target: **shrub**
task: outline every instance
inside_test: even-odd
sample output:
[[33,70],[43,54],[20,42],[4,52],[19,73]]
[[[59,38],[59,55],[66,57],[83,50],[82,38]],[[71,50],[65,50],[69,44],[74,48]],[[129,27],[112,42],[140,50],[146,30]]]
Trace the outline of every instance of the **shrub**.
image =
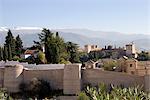
[[103,66],[104,68],[104,70],[112,71],[116,69],[115,68],[119,65],[117,65],[117,62],[113,61],[109,61],[105,62]]
[[0,100],[12,100],[12,98],[10,97],[5,89],[0,89]]
[[90,100],[88,96],[87,96],[85,92],[81,92],[78,97],[78,100]]
[[143,92],[140,87],[136,86],[138,87],[131,87],[127,88],[115,87],[112,85],[112,90],[108,92],[106,88],[106,85],[102,84],[97,88],[95,87],[91,87],[87,86],[87,89],[85,91],[80,93],[78,97],[78,100],[87,100],[83,98],[89,98],[91,100],[150,100],[150,94]]
[[51,95],[52,91],[52,90],[49,83],[47,81],[38,79],[37,78],[33,78],[35,79],[31,80],[29,84],[21,83],[20,86],[20,90],[23,96],[25,97],[29,97],[42,99]]
[[21,58],[17,56],[14,56],[12,60],[17,61],[19,61]]
[[43,64],[47,63],[47,61],[45,55],[42,51],[39,51],[39,52],[36,59],[36,64]]

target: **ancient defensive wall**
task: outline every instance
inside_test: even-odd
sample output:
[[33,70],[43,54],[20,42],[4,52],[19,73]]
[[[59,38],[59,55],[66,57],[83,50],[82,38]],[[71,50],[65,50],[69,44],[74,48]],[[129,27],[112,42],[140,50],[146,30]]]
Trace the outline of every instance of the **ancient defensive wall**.
[[38,65],[23,63],[15,62],[7,63],[3,62],[5,63],[0,63],[0,87],[3,88],[8,88],[6,89],[10,92],[19,92],[19,84],[23,82],[26,83],[27,83],[33,79],[36,78],[42,79],[48,81],[53,89],[63,89],[64,94],[78,94],[86,84],[90,84],[93,86],[95,86],[99,84],[100,83],[111,84],[118,85],[122,85],[126,87],[128,87],[138,85],[143,85],[145,90],[146,91],[150,91],[150,75],[141,76],[135,75],[131,75],[126,73],[116,72],[104,71],[100,69],[81,69],[81,64],[66,64],[68,65],[60,64],[48,64]]

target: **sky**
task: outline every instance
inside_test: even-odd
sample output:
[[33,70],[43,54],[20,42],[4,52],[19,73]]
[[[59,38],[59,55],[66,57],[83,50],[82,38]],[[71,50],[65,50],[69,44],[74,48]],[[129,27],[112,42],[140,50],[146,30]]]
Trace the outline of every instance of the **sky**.
[[30,27],[46,27],[52,29],[66,29],[75,28],[96,30],[105,31],[113,31],[126,33],[131,34],[150,34],[150,4],[149,0],[0,0],[0,27],[15,27],[19,26]]

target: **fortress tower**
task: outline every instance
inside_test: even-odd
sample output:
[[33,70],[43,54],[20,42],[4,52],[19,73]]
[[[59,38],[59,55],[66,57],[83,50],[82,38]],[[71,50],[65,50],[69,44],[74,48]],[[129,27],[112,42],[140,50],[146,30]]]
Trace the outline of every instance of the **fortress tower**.
[[89,53],[89,52],[94,50],[99,49],[97,45],[86,45],[84,46],[85,52]]
[[63,90],[64,94],[76,94],[80,93],[81,89],[81,64],[69,64],[65,65],[64,71],[63,86]]
[[23,66],[21,65],[17,65],[13,66],[5,66],[4,75],[4,88],[7,88],[9,92],[18,92],[19,90],[19,86],[22,81],[23,83],[23,75],[22,74],[23,70]]
[[132,44],[127,44],[126,47],[126,56],[131,57],[132,57],[136,58],[137,56],[135,47],[134,43],[130,43]]

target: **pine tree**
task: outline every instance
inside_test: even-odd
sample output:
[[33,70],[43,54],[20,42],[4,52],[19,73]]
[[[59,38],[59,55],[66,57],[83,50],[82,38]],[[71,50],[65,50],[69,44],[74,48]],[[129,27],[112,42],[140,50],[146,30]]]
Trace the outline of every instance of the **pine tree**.
[[[41,34],[37,34],[39,35],[40,43],[40,45],[44,44],[45,48],[45,55],[48,63],[52,63],[53,61],[53,52],[52,51],[54,50],[50,49],[52,47],[51,43],[53,40],[53,33],[48,29],[44,29],[46,28],[43,29]],[[51,46],[50,47],[50,45],[51,45]]]
[[16,53],[15,48],[15,40],[10,30],[8,30],[5,42],[5,45],[8,49],[10,44],[10,46],[12,55],[13,56],[15,56]]
[[21,54],[23,49],[23,44],[22,46],[23,43],[19,35],[16,37],[15,45],[16,53],[17,56],[21,56],[19,55]]

